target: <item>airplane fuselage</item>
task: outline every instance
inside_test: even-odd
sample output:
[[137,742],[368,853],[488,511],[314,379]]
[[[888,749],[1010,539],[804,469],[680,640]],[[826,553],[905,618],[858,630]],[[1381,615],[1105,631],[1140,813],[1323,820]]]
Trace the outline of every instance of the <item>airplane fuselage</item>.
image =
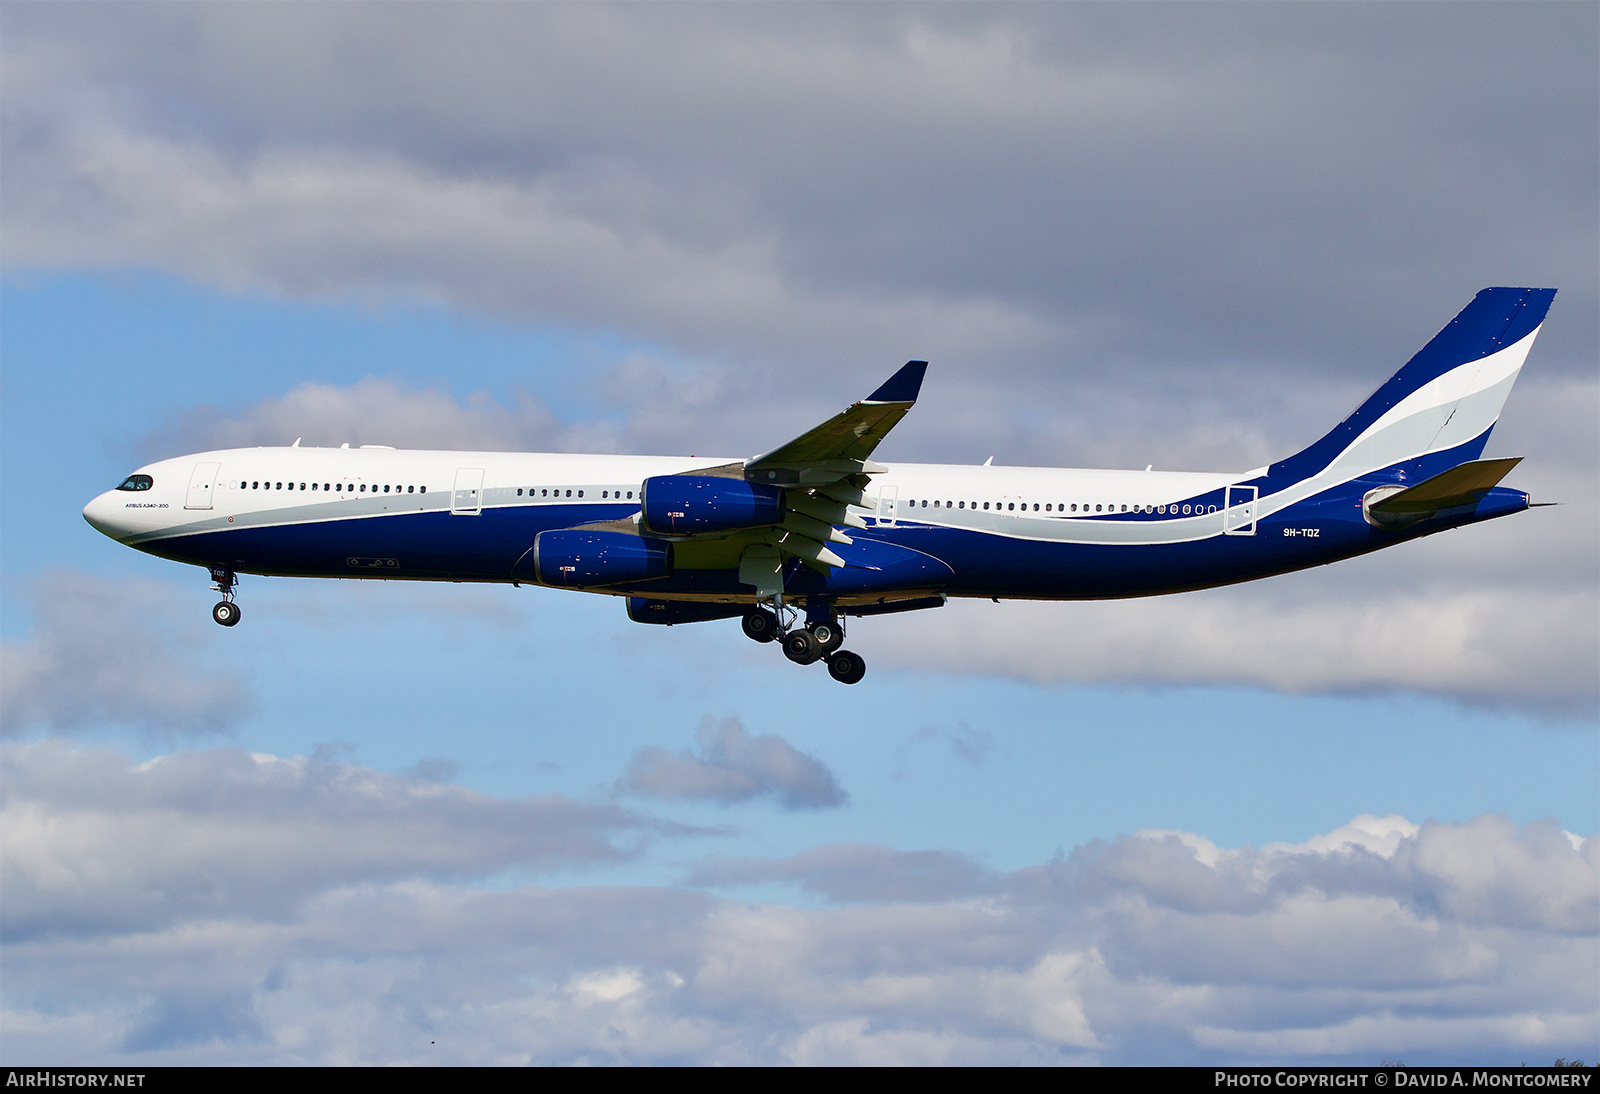
[[[357,449],[253,448],[202,453],[142,467],[153,485],[142,491],[108,491],[85,509],[92,524],[130,546],[175,561],[259,575],[538,583],[522,561],[539,532],[633,518],[645,480],[733,462],[706,458]],[[921,584],[929,591],[960,597],[1076,599],[1142,596],[1231,583],[1333,561],[1451,526],[1524,508],[1527,494],[1497,488],[1492,504],[1395,531],[1374,527],[1364,516],[1361,497],[1374,483],[1341,483],[1324,492],[1262,490],[1264,469],[1242,474],[886,463],[873,484],[876,506],[856,508],[868,527],[851,538],[906,548],[949,567]],[[677,599],[755,602],[755,592],[733,580],[738,556],[725,557],[739,536],[679,546],[671,575],[596,592]],[[893,580],[876,588],[869,572],[839,586],[845,601],[905,592]],[[789,577],[803,595],[822,579],[798,570]]]

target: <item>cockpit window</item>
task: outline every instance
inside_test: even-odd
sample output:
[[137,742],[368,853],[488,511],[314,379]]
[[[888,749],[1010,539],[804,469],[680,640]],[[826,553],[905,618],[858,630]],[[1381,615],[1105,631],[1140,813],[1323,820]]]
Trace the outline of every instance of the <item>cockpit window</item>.
[[134,474],[125,479],[116,489],[123,491],[143,491],[151,489],[153,485],[153,480],[151,476],[143,474]]

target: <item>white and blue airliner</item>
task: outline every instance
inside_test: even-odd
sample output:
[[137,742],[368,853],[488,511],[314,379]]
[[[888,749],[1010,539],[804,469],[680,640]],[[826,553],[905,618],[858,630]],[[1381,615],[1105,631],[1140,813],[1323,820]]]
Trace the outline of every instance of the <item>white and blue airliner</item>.
[[145,465],[84,507],[85,520],[105,535],[150,554],[206,568],[223,598],[212,611],[219,625],[238,624],[238,574],[531,584],[621,596],[633,621],[667,625],[739,617],[749,638],[771,643],[800,665],[823,660],[834,679],[853,684],[865,675],[864,659],[843,647],[845,618],[936,608],[952,597],[1068,600],[1136,597],[1212,587],[1303,569],[1529,508],[1529,494],[1497,485],[1519,461],[1480,456],[1555,295],[1553,288],[1487,288],[1374,394],[1322,439],[1284,460],[1238,474],[877,463],[871,455],[918,398],[927,363],[910,361],[867,398],[786,444],[749,459],[401,450],[381,446],[265,447],[205,452]]

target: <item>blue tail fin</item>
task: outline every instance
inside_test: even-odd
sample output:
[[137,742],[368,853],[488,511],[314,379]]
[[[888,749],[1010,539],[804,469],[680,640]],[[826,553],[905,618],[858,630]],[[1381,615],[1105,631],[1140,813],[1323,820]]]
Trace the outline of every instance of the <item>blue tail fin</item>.
[[1486,288],[1416,355],[1348,417],[1314,445],[1268,468],[1271,477],[1349,479],[1387,468],[1401,468],[1411,475],[1432,475],[1480,455],[1556,292],[1553,288]]

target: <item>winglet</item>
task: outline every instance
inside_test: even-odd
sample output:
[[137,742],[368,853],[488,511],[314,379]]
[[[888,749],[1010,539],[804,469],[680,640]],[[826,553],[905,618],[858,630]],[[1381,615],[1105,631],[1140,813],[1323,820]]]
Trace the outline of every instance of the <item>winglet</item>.
[[914,403],[918,397],[928,364],[928,361],[914,360],[907,363],[863,401],[870,403]]

